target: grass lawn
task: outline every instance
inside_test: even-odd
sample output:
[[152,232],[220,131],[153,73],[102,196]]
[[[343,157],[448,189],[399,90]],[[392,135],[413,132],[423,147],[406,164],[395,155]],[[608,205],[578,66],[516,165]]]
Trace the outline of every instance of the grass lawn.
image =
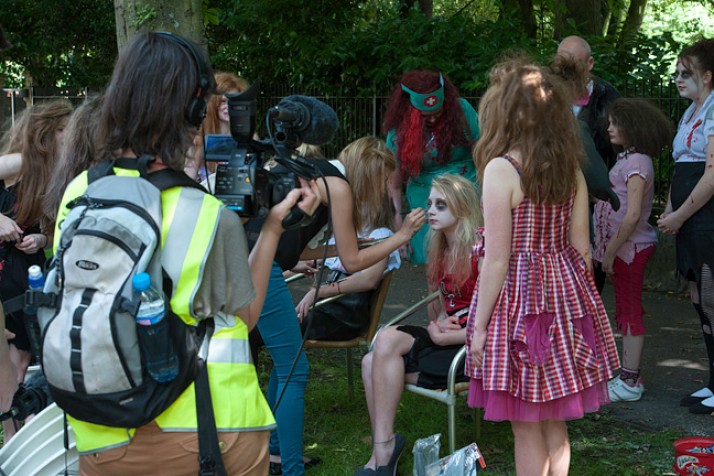
[[[359,370],[355,367],[355,395],[350,399],[348,395],[344,350],[308,350],[311,373],[306,396],[305,455],[322,457],[323,463],[308,472],[309,476],[330,476],[349,475],[369,458],[371,437],[368,417]],[[678,431],[656,431],[595,414],[569,424],[572,449],[571,476],[615,475],[672,475],[673,441],[685,435]],[[457,409],[457,449],[475,441],[484,455],[487,468],[478,474],[501,475],[514,475],[512,434],[508,423],[481,422],[481,437],[476,437],[476,412],[468,408],[463,397]],[[411,448],[416,440],[441,432],[441,456],[445,456],[448,448],[447,433],[446,405],[405,391],[396,420],[396,430],[407,438],[407,445],[400,462],[400,475],[411,476],[413,459]],[[268,352],[262,351],[258,369],[262,382],[266,382],[270,359]]]

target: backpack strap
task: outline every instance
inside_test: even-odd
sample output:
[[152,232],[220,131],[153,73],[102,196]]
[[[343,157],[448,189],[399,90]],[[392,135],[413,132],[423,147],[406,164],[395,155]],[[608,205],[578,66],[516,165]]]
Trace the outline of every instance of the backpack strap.
[[101,162],[92,166],[88,169],[88,184],[93,182],[102,177],[109,175],[114,175],[113,168],[115,164],[115,161],[104,161],[106,162]]
[[166,168],[149,174],[146,178],[161,191],[174,187],[188,187],[197,189],[207,193],[206,189],[197,182],[184,173],[172,169]]
[[143,155],[138,158],[121,157],[116,159],[99,163],[92,166],[88,169],[88,183],[92,183],[98,179],[106,176],[115,175],[113,170],[114,166],[124,169],[139,171],[140,176],[147,179],[149,175],[148,168],[151,163],[156,159],[150,155]]

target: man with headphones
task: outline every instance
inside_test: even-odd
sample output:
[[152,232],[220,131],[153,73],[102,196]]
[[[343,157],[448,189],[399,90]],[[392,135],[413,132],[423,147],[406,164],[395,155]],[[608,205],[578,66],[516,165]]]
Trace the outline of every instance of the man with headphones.
[[[188,326],[194,326],[203,319],[214,318],[215,329],[208,345],[207,365],[210,390],[223,465],[199,464],[197,420],[196,399],[193,383],[152,422],[139,428],[123,428],[99,425],[69,417],[80,456],[80,475],[119,475],[157,473],[175,475],[219,474],[264,476],[268,471],[268,432],[276,425],[259,387],[256,373],[249,354],[248,333],[256,324],[264,301],[272,261],[283,229],[281,222],[295,203],[310,216],[317,206],[314,182],[290,192],[284,201],[272,208],[257,243],[249,254],[244,231],[239,217],[214,197],[186,187],[173,187],[161,192],[163,213],[162,244],[164,257],[182,244],[187,251],[165,273],[175,289],[170,299],[171,310]],[[168,168],[182,173],[187,152],[205,113],[206,100],[214,88],[213,75],[205,53],[188,40],[169,33],[144,32],[136,35],[121,51],[102,103],[96,140],[100,150],[99,161],[152,156],[149,173]],[[67,213],[66,203],[83,194],[87,186],[87,174],[83,173],[67,186],[56,222],[61,223]],[[137,175],[136,171],[114,166],[116,175]]]

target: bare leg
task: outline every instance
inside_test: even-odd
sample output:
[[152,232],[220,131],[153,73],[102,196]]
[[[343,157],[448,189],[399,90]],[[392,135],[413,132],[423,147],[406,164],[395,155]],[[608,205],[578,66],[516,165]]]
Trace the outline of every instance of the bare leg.
[[380,332],[372,352],[365,357],[362,362],[362,373],[372,430],[373,447],[371,456],[366,466],[370,468],[388,464],[394,448],[394,420],[403,389],[405,378],[405,371],[403,357],[412,347],[414,338],[410,335],[391,327]]
[[549,455],[548,448],[543,432],[543,424],[538,422],[527,422],[513,421],[511,423],[514,440],[516,471],[517,476],[548,476]]
[[628,333],[631,331],[628,329],[626,334],[623,335],[623,348],[622,367],[633,370],[639,370],[645,337],[644,335],[640,335],[634,336]]
[[571,453],[567,426],[564,421],[554,420],[549,420],[544,422],[544,434],[548,451],[549,464],[548,471],[548,476],[566,476],[569,470],[570,458]]
[[[361,365],[362,378],[365,391],[365,395],[370,421],[370,427],[373,434],[374,431],[375,424],[374,417],[374,399],[372,379],[372,372],[373,352],[369,352],[363,357]],[[366,467],[374,469],[376,466],[376,458],[373,451],[370,458],[365,466]]]

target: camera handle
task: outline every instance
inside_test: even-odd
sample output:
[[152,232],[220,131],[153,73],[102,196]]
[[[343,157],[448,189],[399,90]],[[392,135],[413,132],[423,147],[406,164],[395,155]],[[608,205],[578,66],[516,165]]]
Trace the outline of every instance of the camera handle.
[[[313,180],[320,174],[313,164],[303,158],[298,156],[290,157],[289,153],[283,146],[278,146],[276,162],[282,165],[296,175],[307,180]],[[289,213],[282,219],[282,225],[285,230],[290,230],[302,227],[310,223],[314,216],[307,215],[298,205],[294,205]]]

